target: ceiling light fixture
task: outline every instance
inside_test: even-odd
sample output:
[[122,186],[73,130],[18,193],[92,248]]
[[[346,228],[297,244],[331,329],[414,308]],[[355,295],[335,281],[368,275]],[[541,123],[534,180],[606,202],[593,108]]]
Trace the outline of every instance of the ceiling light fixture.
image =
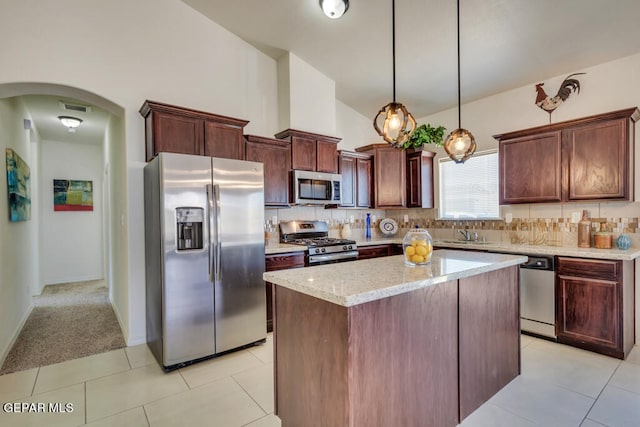
[[82,123],[82,120],[78,118],[69,116],[58,116],[58,118],[63,125],[67,127],[69,132],[73,133],[76,132],[76,128]]
[[373,122],[374,127],[378,134],[388,143],[397,148],[410,138],[416,128],[416,123],[412,115],[409,113],[404,105],[396,102],[396,75],[395,52],[395,0],[392,0],[392,48],[393,70],[393,101],[380,109]]
[[337,19],[343,16],[349,8],[349,0],[319,0],[319,4],[323,11],[326,16],[332,19]]
[[444,143],[444,148],[449,157],[457,163],[464,163],[467,159],[473,155],[476,149],[476,145],[474,136],[468,130],[461,128],[461,117],[460,60],[460,1],[457,0],[457,59],[458,63],[457,67],[458,77],[458,128],[449,134]]

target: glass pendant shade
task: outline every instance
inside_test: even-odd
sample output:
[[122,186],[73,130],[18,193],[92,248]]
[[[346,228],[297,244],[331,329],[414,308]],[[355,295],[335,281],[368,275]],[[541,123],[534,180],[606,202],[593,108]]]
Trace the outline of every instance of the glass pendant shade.
[[348,10],[349,4],[349,0],[320,0],[319,3],[323,11],[326,16],[332,19],[337,19],[344,15],[344,13]]
[[416,128],[416,123],[414,118],[407,110],[405,106],[400,103],[392,102],[382,107],[374,120],[374,127],[378,134],[388,143],[395,147],[399,147],[410,138]]
[[476,149],[475,137],[467,130],[462,128],[458,128],[449,134],[444,143],[444,148],[449,157],[457,163],[462,163],[474,154]]

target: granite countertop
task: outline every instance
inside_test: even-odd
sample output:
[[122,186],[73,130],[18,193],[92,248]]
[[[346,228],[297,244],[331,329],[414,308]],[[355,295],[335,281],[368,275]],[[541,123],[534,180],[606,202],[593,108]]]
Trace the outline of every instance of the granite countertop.
[[[606,259],[613,260],[634,260],[640,257],[640,248],[631,248],[627,250],[611,249],[582,248],[567,246],[521,245],[502,242],[485,242],[487,243],[475,242],[469,243],[461,241],[457,242],[450,240],[445,240],[433,239],[433,245],[441,248],[462,249],[469,249],[494,252],[535,255],[554,255],[584,258]],[[356,244],[360,247],[383,244],[402,244],[402,237],[395,236],[389,238],[381,237],[368,240],[358,240]]]
[[433,254],[431,263],[425,266],[407,267],[402,255],[309,267],[302,269],[283,270],[263,273],[264,280],[332,303],[347,307],[385,298],[433,285],[511,266],[520,264],[526,261],[526,257],[513,255],[450,250],[436,250]]
[[[532,255],[565,256],[584,258],[606,259],[613,260],[634,260],[640,257],[640,248],[634,247],[627,250],[611,249],[582,248],[567,246],[521,245],[502,242],[488,242],[484,243],[476,242],[471,243],[434,239],[433,244],[438,247],[452,249],[469,249],[482,251]],[[265,254],[275,254],[293,252],[303,252],[307,250],[306,246],[270,242],[265,248]],[[362,247],[387,244],[402,244],[402,236],[397,235],[390,237],[375,237],[365,240],[356,240],[358,247]]]

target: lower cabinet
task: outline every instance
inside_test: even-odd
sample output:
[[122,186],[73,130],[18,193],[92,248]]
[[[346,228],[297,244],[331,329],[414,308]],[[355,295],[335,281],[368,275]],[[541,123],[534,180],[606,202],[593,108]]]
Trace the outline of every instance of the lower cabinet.
[[358,247],[358,260],[388,256],[397,255],[402,255],[403,251],[402,244],[383,244],[379,245],[364,246]]
[[390,254],[390,245],[385,244],[383,245],[374,245],[370,246],[358,247],[358,260],[373,258],[389,256]]
[[625,261],[558,257],[556,275],[556,317],[558,342],[564,343],[603,354],[623,359],[628,355],[634,343],[634,270],[633,261]]
[[[294,252],[296,253],[270,254],[265,256],[265,271],[273,271],[294,268],[305,267],[305,257],[304,252]],[[267,325],[267,332],[273,332],[273,297],[272,299],[273,285],[269,282],[265,282],[266,292],[266,301],[267,311],[266,315]]]

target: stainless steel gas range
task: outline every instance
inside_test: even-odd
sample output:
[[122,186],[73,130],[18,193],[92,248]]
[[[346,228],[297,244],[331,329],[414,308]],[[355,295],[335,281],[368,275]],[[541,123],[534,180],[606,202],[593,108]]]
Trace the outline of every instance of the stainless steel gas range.
[[327,223],[323,221],[301,221],[297,220],[282,222],[279,224],[280,234],[280,242],[292,244],[303,245],[308,248],[305,259],[305,264],[309,266],[356,260],[358,255],[356,242],[351,240],[328,237],[329,232]]

